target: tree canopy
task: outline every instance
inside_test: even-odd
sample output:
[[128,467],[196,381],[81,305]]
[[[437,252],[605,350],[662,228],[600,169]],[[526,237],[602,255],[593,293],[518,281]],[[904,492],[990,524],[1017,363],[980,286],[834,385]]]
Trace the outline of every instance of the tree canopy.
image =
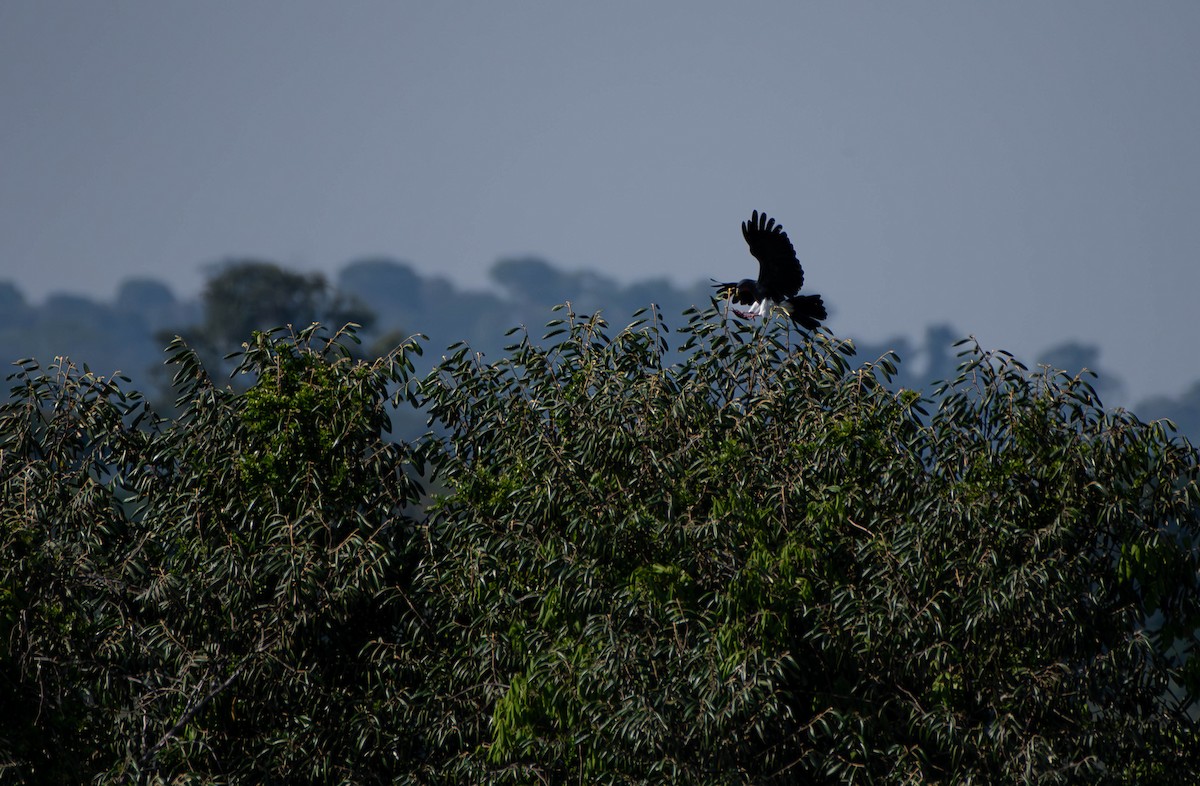
[[307,325],[313,322],[343,323],[352,322],[369,327],[375,318],[373,313],[355,298],[330,286],[321,273],[305,274],[285,269],[274,263],[256,260],[238,260],[227,263],[207,281],[203,295],[205,321],[188,332],[196,333],[195,340],[223,352],[242,343],[253,331],[284,324]]
[[[236,360],[250,387],[221,385],[182,341],[170,347],[179,415],[161,419],[134,390],[69,365],[22,364],[0,419],[0,703],[0,772],[6,782],[287,783],[777,783],[1139,783],[1200,778],[1200,550],[1200,491],[1196,451],[1161,425],[1102,408],[1088,382],[964,342],[958,372],[932,399],[888,386],[896,358],[856,363],[851,345],[826,333],[794,334],[782,320],[755,325],[726,321],[715,308],[692,312],[674,334],[653,309],[623,330],[566,309],[541,340],[517,329],[507,354],[492,362],[459,345],[426,377],[413,374],[414,340],[373,363],[352,357],[350,332],[257,332]],[[415,407],[430,417],[431,433],[411,443],[387,438],[390,419]]]

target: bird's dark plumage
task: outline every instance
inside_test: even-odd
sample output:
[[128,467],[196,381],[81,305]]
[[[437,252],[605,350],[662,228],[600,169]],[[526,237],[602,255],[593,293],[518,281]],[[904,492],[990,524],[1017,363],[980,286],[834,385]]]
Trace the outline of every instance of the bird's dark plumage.
[[793,247],[781,224],[755,210],[750,220],[742,223],[742,232],[751,253],[760,262],[758,279],[744,279],[739,282],[715,283],[721,293],[731,298],[735,304],[752,306],[749,313],[736,312],[751,319],[765,312],[771,304],[783,306],[797,325],[808,330],[816,329],[822,320],[828,317],[820,295],[797,295],[804,283],[804,274]]

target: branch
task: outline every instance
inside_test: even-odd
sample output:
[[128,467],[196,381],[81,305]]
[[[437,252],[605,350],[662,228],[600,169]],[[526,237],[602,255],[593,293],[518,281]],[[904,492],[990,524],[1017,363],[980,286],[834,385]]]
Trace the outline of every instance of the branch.
[[240,674],[244,669],[251,659],[247,658],[222,682],[213,688],[190,708],[186,710],[173,726],[169,729],[149,748],[142,755],[138,761],[139,768],[143,767],[174,737],[186,726],[188,722],[210,702],[230,685]]

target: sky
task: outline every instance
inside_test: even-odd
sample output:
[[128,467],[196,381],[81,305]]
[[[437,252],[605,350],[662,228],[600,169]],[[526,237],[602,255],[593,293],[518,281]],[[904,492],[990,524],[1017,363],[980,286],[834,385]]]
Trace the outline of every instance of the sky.
[[1181,393],[1200,373],[1194,338],[1200,259],[1200,6],[1195,0],[951,2],[389,2],[294,0],[8,0],[0,5],[0,274],[36,303],[53,291],[110,299],[123,279],[153,276],[184,296],[197,295],[213,262],[250,257],[331,275],[356,258],[389,256],[472,289],[488,289],[487,270],[502,257],[536,255],[566,270],[593,269],[625,282],[664,277],[679,284],[754,275],[738,226],[756,208],[784,223],[806,269],[806,290],[824,295],[836,335],[868,341],[921,333],[938,322],[1029,362],[1050,346],[1071,340],[1101,346],[1101,365],[1118,376],[1129,398]]

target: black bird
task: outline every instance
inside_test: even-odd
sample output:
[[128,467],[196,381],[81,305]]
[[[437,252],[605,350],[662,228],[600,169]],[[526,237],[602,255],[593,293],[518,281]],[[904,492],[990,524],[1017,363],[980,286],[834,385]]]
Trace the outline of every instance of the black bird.
[[751,319],[766,313],[771,305],[781,305],[798,327],[813,331],[828,316],[820,295],[797,295],[804,282],[804,274],[793,247],[781,225],[755,209],[749,222],[742,222],[742,231],[751,253],[759,262],[759,274],[757,279],[744,279],[739,282],[714,283],[720,294],[731,298],[735,304],[751,306],[748,312],[734,311],[741,317]]

